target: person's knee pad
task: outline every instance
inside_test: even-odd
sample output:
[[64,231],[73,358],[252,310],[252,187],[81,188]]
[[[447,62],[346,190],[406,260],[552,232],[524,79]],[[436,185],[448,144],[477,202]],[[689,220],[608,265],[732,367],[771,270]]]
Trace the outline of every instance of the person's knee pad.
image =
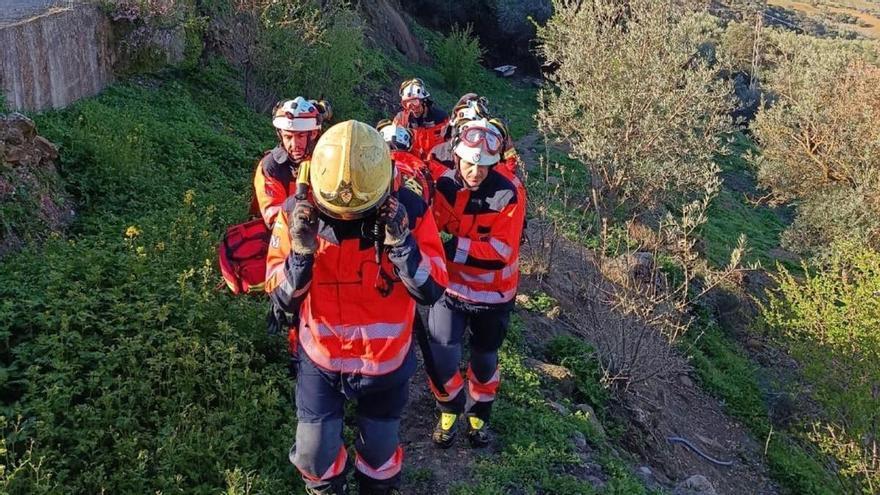
[[491,311],[483,314],[471,320],[471,334],[470,343],[473,350],[484,353],[495,352],[500,348],[506,336],[509,324],[509,311]]
[[317,480],[325,480],[341,474],[345,467],[345,450],[343,446],[342,433],[343,423],[341,419],[334,419],[329,421],[312,423],[299,422],[297,426],[295,447],[291,453],[291,461],[307,478]]
[[498,368],[498,356],[497,352],[480,352],[472,349],[470,360],[470,367],[474,376],[482,383],[488,382],[493,376]]
[[429,348],[431,353],[433,370],[429,370],[434,379],[438,379],[447,380],[458,372],[461,358],[461,345],[450,346],[433,343],[429,343]]
[[398,475],[402,469],[403,454],[399,444],[399,436],[400,420],[382,420],[363,417],[358,418],[359,435],[356,442],[357,459],[355,465],[358,471],[373,479],[386,480]]

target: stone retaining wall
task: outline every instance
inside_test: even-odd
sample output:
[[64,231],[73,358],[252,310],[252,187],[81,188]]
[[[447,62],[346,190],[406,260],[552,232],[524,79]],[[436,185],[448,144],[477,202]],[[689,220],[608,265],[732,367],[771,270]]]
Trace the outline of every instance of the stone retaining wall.
[[34,16],[0,25],[0,84],[8,109],[37,111],[52,108],[61,108],[81,98],[96,94],[112,81],[113,52],[110,45],[111,33],[110,20],[95,6],[74,4],[63,8],[54,7]]

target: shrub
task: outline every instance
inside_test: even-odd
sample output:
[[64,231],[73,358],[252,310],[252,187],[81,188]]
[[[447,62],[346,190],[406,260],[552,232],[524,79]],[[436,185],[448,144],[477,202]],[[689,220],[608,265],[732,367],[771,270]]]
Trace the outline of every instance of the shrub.
[[668,0],[635,0],[622,7],[619,2],[604,0],[586,3],[558,0],[554,2],[554,16],[539,32],[540,49],[547,61],[559,66],[549,77],[555,86],[542,92],[540,97],[543,107],[538,115],[539,126],[570,147],[571,156],[588,166],[591,174],[591,204],[603,217],[626,216],[656,209],[665,204],[679,206],[702,193],[707,183],[714,181],[719,171],[712,158],[723,149],[719,136],[730,130],[731,88],[729,83],[718,80],[716,72],[701,55],[700,49],[715,25],[707,16],[683,8]]
[[566,367],[574,373],[577,392],[577,399],[586,401],[596,408],[603,408],[608,400],[609,392],[603,385],[605,378],[602,367],[594,348],[582,340],[568,335],[554,337],[547,345],[546,352],[551,362]]
[[821,40],[803,36],[778,34],[771,58],[774,69],[766,77],[766,85],[778,98],[773,106],[763,105],[751,127],[762,148],[756,159],[759,183],[771,192],[775,201],[798,203],[798,217],[783,239],[785,247],[803,253],[816,253],[836,239],[846,238],[880,247],[880,125],[880,67],[871,64],[871,52],[862,52],[860,44]]
[[776,278],[779,288],[763,309],[764,318],[803,366],[803,372],[811,384],[811,396],[824,407],[824,419],[814,424],[812,437],[824,452],[837,458],[842,475],[859,479],[866,493],[874,493],[880,482],[880,340],[880,253],[864,246],[849,242],[834,244],[826,263],[805,267],[805,279],[797,278],[783,268]]
[[483,69],[480,65],[483,53],[478,40],[473,34],[472,27],[469,25],[462,30],[457,26],[446,36],[440,39],[435,46],[433,52],[437,69],[441,75],[447,88],[456,94],[460,94],[473,89],[473,83],[483,74]]
[[226,68],[213,64],[186,80],[158,79],[113,86],[94,99],[84,100],[66,110],[37,116],[42,133],[61,146],[65,173],[83,207],[69,239],[51,238],[4,260],[0,275],[0,393],[3,407],[0,492],[12,494],[72,493],[218,493],[247,483],[255,492],[293,492],[296,480],[284,456],[293,433],[283,344],[266,338],[264,329],[265,301],[217,293],[219,275],[213,261],[220,232],[245,216],[253,159],[273,138],[264,118],[244,108],[241,91]]
[[[326,96],[333,105],[337,121],[352,118],[370,121],[375,117],[366,105],[365,93],[369,93],[369,83],[379,72],[381,65],[378,54],[366,46],[363,21],[353,7],[342,1],[319,2],[310,0],[299,0],[284,2],[265,0],[216,0],[202,4],[201,12],[213,19],[210,30],[225,57],[244,72],[247,98],[252,105],[261,109],[269,106],[278,99],[301,95],[311,98]],[[230,34],[227,26],[230,22],[236,24],[236,30]]]

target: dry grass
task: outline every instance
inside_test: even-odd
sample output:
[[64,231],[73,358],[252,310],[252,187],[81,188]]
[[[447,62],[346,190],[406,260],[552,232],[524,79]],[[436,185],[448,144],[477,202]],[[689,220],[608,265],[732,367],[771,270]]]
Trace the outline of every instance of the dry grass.
[[814,17],[820,16],[824,13],[841,13],[851,15],[868,25],[869,27],[830,21],[822,17],[823,22],[829,23],[835,27],[856,32],[864,36],[875,39],[880,39],[880,17],[860,11],[859,9],[880,10],[880,5],[859,0],[843,0],[825,3],[819,6],[814,6],[804,2],[788,0],[768,0],[769,4],[799,11]]

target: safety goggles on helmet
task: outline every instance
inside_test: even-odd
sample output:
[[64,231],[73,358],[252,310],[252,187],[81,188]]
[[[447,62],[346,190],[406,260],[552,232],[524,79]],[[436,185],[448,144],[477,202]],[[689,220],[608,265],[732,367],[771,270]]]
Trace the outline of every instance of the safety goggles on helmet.
[[306,131],[319,130],[321,127],[321,116],[316,106],[304,98],[300,96],[292,100],[287,100],[276,106],[273,115],[273,125],[276,129],[286,131]]
[[499,152],[501,148],[503,139],[500,133],[495,130],[481,126],[476,125],[463,127],[458,134],[461,142],[471,147],[480,147],[482,143],[488,152],[494,154]]
[[489,113],[487,106],[488,101],[483,97],[473,96],[468,99],[462,99],[453,110],[453,119],[458,123],[465,121],[475,120],[483,118],[488,118]]
[[385,141],[392,150],[401,150],[408,151],[412,148],[413,140],[412,131],[406,128],[396,125],[386,119],[378,124],[377,128]]
[[427,90],[423,81],[417,77],[404,82],[401,84],[399,94],[401,100],[405,102],[412,99],[424,99],[430,97],[430,94]]

